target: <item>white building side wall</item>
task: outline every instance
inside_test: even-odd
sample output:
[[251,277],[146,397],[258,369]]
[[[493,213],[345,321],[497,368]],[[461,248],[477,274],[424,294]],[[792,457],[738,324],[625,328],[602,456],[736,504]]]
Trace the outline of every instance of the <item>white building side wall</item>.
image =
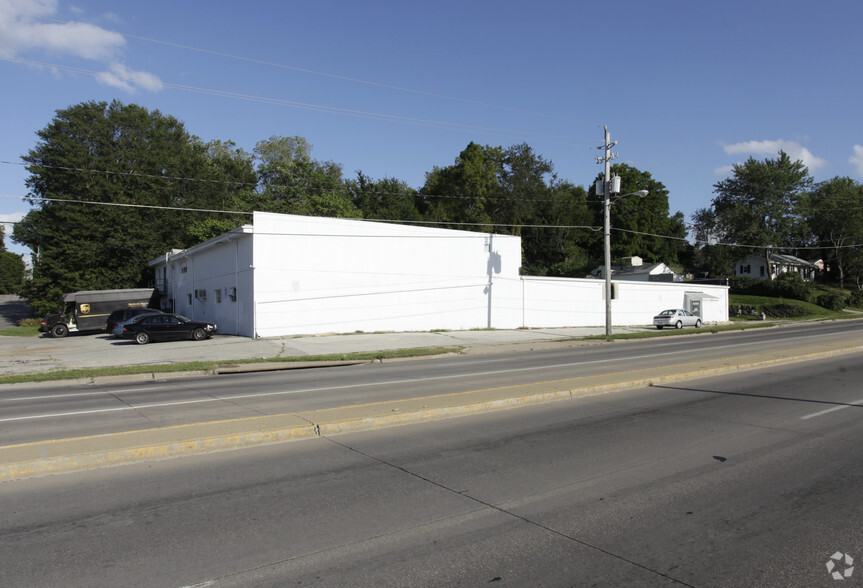
[[505,308],[513,305],[513,293],[518,291],[518,272],[521,260],[520,239],[516,237],[362,221],[261,213],[254,213],[254,231],[255,331],[259,337],[332,332],[467,329],[518,324],[517,312]]
[[192,319],[217,323],[219,334],[232,334],[252,337],[254,333],[252,312],[253,288],[251,264],[252,256],[252,239],[250,235],[232,235],[218,238],[169,257],[167,263],[167,276],[170,283],[170,302],[175,312]]
[[[523,326],[532,328],[574,326],[605,326],[605,281],[590,279],[546,278],[523,276]],[[719,323],[728,321],[728,287],[690,283],[678,283],[614,281],[617,297],[612,300],[612,324],[620,326],[650,325],[655,314],[664,309],[673,308],[686,308],[687,296],[696,293],[704,294],[701,315],[704,323]]]

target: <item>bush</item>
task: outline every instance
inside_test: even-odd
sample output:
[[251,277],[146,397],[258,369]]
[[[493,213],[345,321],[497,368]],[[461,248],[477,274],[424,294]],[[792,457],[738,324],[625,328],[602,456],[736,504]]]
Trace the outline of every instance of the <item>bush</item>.
[[740,276],[733,276],[728,278],[728,283],[730,288],[729,293],[732,294],[745,294],[758,295],[755,291],[764,281],[753,278]]
[[770,318],[792,318],[798,316],[802,316],[805,314],[805,310],[801,307],[795,305],[781,304],[776,304],[774,305],[765,305],[762,307],[765,315]]
[[785,273],[773,280],[772,284],[772,288],[774,292],[773,296],[778,297],[790,298],[805,301],[810,301],[812,294],[812,288],[810,284],[804,281],[802,277],[796,273]]
[[760,307],[751,305],[729,305],[729,315],[733,317],[754,317],[756,316],[760,318],[761,314]]
[[817,297],[816,303],[820,306],[826,309],[836,311],[840,311],[844,309],[846,304],[845,296],[839,293],[824,293]]
[[863,291],[859,290],[851,291],[848,302],[848,306],[859,308],[863,308]]
[[762,315],[767,318],[790,318],[802,316],[806,313],[805,309],[799,306],[786,304],[776,304],[768,305],[729,305],[729,316],[734,317],[751,317],[761,319]]

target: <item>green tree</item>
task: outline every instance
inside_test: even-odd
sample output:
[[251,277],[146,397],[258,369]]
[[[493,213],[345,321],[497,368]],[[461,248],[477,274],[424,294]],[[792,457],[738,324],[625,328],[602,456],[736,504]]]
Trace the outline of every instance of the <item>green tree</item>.
[[409,186],[404,182],[391,177],[377,180],[368,177],[360,171],[355,179],[345,181],[345,187],[354,205],[360,212],[363,218],[399,221],[414,221],[423,220],[417,206],[417,191]]
[[[627,194],[647,189],[648,195],[643,198],[633,195],[623,196],[615,200],[611,207],[612,247],[612,258],[639,256],[651,263],[679,264],[681,256],[688,247],[686,240],[687,232],[683,213],[677,212],[671,215],[667,188],[649,173],[625,164],[616,164],[611,167],[611,174],[621,177],[621,194]],[[595,224],[602,226],[602,207],[603,197],[592,192],[590,197],[595,212]],[[596,179],[603,179],[601,173]]]
[[5,232],[4,227],[0,224],[0,294],[19,294],[22,290],[26,268],[22,256],[10,252],[5,249]]
[[189,204],[194,209],[215,211],[207,214],[192,212],[184,213],[188,219],[186,230],[192,242],[202,242],[231,230],[249,221],[251,214],[240,214],[253,212],[258,201],[256,191],[257,179],[253,155],[246,152],[230,141],[222,141],[218,140],[204,143],[195,138],[194,149],[203,150],[204,156],[201,161],[203,167],[196,172],[204,189],[198,191]]
[[588,203],[588,196],[585,188],[566,182],[556,182],[548,189],[548,198],[535,202],[535,215],[531,225],[522,229],[522,245],[524,252],[523,270],[526,274],[568,277],[583,277],[602,260],[591,255],[594,250],[602,251],[602,234],[595,229],[594,213]]
[[311,154],[312,146],[302,137],[274,137],[257,143],[255,150],[260,192],[258,209],[270,212],[314,216],[325,216],[345,218],[356,218],[361,214],[354,206],[343,185],[341,166],[331,161],[323,162],[312,159]]
[[700,208],[693,214],[694,236],[697,242],[695,246],[693,264],[695,271],[705,277],[725,277],[733,273],[733,264],[741,255],[741,250],[735,247],[730,247],[719,242],[720,236],[715,213],[712,208]]
[[523,235],[525,230],[522,225],[539,225],[542,206],[550,199],[549,181],[554,182],[553,165],[537,154],[525,142],[503,150],[499,174],[499,183],[501,187],[500,197],[492,202],[491,215],[495,222],[508,226],[502,227],[502,231],[510,234]]
[[852,277],[859,281],[861,277],[859,271],[863,264],[863,255],[858,248],[848,246],[863,244],[863,187],[852,179],[847,177],[836,177],[828,181],[818,184],[813,192],[807,216],[808,223],[820,246],[824,247],[826,260],[839,283],[840,287],[844,288],[846,276],[850,268]]
[[[499,147],[481,146],[472,142],[459,155],[452,166],[436,167],[426,174],[426,181],[420,192],[423,204],[422,212],[427,219],[443,223],[465,223],[489,225],[496,221],[491,217],[494,210],[494,201],[502,197],[502,187],[499,181],[503,171],[503,150]],[[492,232],[492,228],[488,226],[476,228],[485,232]]]
[[714,214],[714,231],[721,242],[781,249],[792,249],[808,243],[809,232],[803,216],[807,195],[812,186],[812,180],[806,167],[801,161],[794,161],[784,152],[780,151],[778,158],[761,161],[749,158],[744,164],[734,164],[732,176],[714,185],[715,196],[711,204]]
[[28,165],[28,199],[33,208],[15,228],[12,239],[29,247],[35,254],[27,298],[38,313],[55,307],[59,294],[67,291],[145,286],[153,281],[147,263],[173,247],[186,247],[198,241],[188,230],[197,213],[181,212],[175,208],[212,208],[220,203],[212,195],[225,189],[207,180],[214,179],[206,147],[187,133],[182,123],[170,116],[138,106],[116,102],[86,102],[58,111],[51,123],[37,133],[39,140],[23,159]]

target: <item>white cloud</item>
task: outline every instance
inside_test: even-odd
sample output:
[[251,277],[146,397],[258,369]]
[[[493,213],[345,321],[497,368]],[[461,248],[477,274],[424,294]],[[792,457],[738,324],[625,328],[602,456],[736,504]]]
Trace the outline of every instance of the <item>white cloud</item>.
[[730,175],[733,171],[733,166],[729,165],[730,166],[725,166],[718,168],[714,169],[714,175],[719,176],[725,176]]
[[96,77],[102,84],[120,88],[131,93],[135,91],[135,87],[140,87],[146,90],[156,91],[161,90],[163,86],[161,80],[156,76],[147,72],[131,70],[121,63],[111,63],[108,71],[100,73]]
[[96,77],[103,83],[132,92],[137,88],[156,91],[162,89],[162,83],[155,75],[145,72],[130,70],[115,60],[125,44],[125,38],[120,34],[91,24],[75,22],[55,23],[43,21],[53,17],[57,11],[57,0],[0,0],[0,57],[12,58],[22,53],[33,51],[42,51],[57,56],[69,56],[110,63],[109,70]]
[[853,164],[855,168],[858,175],[863,175],[863,146],[859,145],[853,145],[853,155],[849,158],[849,162]]
[[830,163],[816,156],[800,144],[794,141],[778,140],[774,141],[766,140],[764,141],[750,141],[724,146],[725,152],[729,154],[743,154],[767,156],[776,156],[780,150],[786,152],[792,160],[800,160],[813,174]]
[[52,17],[57,11],[57,0],[0,0],[0,56],[13,57],[22,52],[39,49],[61,54],[68,54],[89,59],[106,59],[112,57],[125,43],[123,36],[94,25],[73,22],[65,23],[46,23],[39,19]]

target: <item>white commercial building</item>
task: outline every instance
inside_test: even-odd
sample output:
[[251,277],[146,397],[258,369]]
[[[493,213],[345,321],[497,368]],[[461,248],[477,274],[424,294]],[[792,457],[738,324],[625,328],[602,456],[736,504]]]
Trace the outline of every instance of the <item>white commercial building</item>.
[[[509,329],[527,327],[599,326],[605,324],[604,282],[590,279],[545,278],[520,276],[521,246],[520,237],[356,220],[298,216],[255,212],[251,223],[188,249],[172,251],[151,262],[164,308],[195,319],[217,322],[220,333],[256,337],[353,332],[455,330],[486,328]],[[706,323],[728,321],[728,289],[724,286],[677,283],[615,282],[612,316],[614,325],[651,325],[653,314],[665,308],[687,308],[698,312]]]

